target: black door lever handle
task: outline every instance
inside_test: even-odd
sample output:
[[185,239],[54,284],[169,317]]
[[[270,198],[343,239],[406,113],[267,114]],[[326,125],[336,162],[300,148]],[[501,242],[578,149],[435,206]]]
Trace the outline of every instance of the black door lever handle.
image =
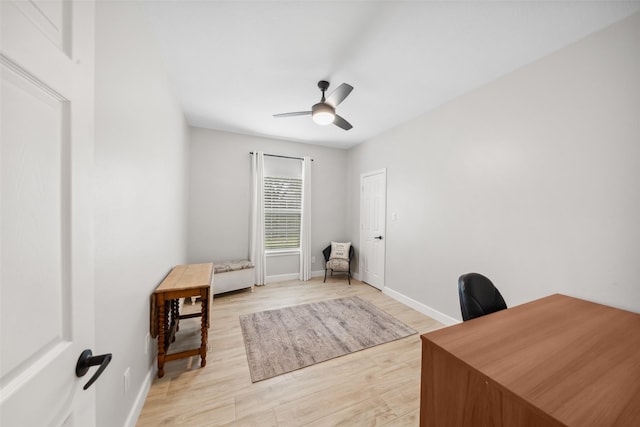
[[86,384],[84,385],[83,390],[87,390],[97,379],[102,373],[110,362],[113,354],[109,353],[97,356],[93,356],[91,350],[87,349],[82,352],[78,360],[76,367],[76,377],[82,377],[87,373],[90,367],[99,365],[98,369]]
[[382,240],[384,238],[381,236],[378,236],[374,237],[374,239]]

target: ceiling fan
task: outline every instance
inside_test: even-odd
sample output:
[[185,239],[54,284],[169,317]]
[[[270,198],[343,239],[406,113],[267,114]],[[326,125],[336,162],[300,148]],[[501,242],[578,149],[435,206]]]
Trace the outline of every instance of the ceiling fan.
[[337,87],[325,100],[325,92],[329,86],[329,82],[322,80],[318,82],[318,86],[322,92],[322,96],[320,102],[313,105],[311,111],[305,111],[276,114],[272,117],[288,117],[304,115],[311,115],[314,122],[320,125],[327,125],[332,123],[345,130],[351,129],[352,125],[343,118],[335,113],[335,109],[351,92],[353,88],[351,85],[344,83]]

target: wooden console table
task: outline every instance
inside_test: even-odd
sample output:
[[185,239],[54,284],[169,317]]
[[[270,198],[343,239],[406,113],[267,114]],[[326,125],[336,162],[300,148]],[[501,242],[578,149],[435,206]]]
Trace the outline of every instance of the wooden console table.
[[640,418],[640,314],[557,294],[525,304],[422,335],[422,356],[420,426],[446,427],[574,426],[578,427],[615,426],[638,426]]
[[[201,367],[206,366],[206,360],[209,318],[210,293],[213,271],[213,263],[178,265],[171,271],[156,289],[152,295],[151,302],[152,311],[151,328],[151,334],[158,337],[158,378],[164,377],[164,366],[165,362],[182,358],[199,355],[201,359]],[[179,320],[193,317],[201,317],[201,343],[200,347],[171,354],[168,354],[169,345],[175,340],[175,335],[179,328]],[[201,312],[181,315],[179,304],[180,298],[201,297]]]

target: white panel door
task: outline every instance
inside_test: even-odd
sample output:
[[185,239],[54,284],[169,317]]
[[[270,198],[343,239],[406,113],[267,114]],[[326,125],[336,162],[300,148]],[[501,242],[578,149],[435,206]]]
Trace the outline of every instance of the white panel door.
[[359,262],[361,279],[365,282],[379,289],[384,288],[385,258],[386,202],[386,169],[361,174],[361,185],[360,254]]
[[77,378],[75,373],[76,362],[84,349],[91,349],[94,342],[93,249],[91,176],[93,160],[93,47],[94,4],[87,1],[74,2],[47,0],[14,1],[2,0],[0,4],[1,37],[0,42],[0,136],[1,140],[0,257],[0,426],[90,426],[95,424],[95,387],[82,390],[89,377]]

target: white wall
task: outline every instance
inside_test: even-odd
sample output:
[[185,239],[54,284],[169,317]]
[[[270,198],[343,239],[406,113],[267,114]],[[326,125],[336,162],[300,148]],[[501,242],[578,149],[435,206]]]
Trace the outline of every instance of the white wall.
[[[349,226],[353,242],[359,240],[359,174],[384,167],[388,170],[388,203],[386,284],[391,290],[456,319],[461,319],[457,291],[457,279],[461,274],[474,271],[489,276],[511,306],[558,292],[640,312],[640,180],[640,13],[623,22],[542,59],[359,146],[349,151]],[[392,212],[397,212],[397,221],[390,221]]]
[[[249,227],[250,151],[262,151],[266,153],[296,157],[309,156],[314,159],[312,167],[312,219],[311,244],[312,252],[316,257],[316,263],[311,266],[314,271],[323,270],[322,249],[333,240],[345,239],[346,235],[346,173],[347,154],[345,150],[196,128],[191,130],[188,258],[190,262],[221,261],[248,257]],[[299,259],[297,255],[268,258],[267,263],[267,276],[287,275],[299,272]]]
[[[137,419],[136,408],[146,396],[146,389],[151,379],[156,346],[152,346],[152,354],[145,355],[145,340],[149,327],[149,296],[173,265],[186,262],[186,236],[188,129],[181,111],[169,88],[163,65],[154,49],[155,45],[133,2],[98,2],[96,10],[96,75],[95,222],[96,343],[95,354],[113,352],[113,360],[96,385],[98,426],[122,426]],[[130,367],[130,390],[125,396],[123,374]]]

